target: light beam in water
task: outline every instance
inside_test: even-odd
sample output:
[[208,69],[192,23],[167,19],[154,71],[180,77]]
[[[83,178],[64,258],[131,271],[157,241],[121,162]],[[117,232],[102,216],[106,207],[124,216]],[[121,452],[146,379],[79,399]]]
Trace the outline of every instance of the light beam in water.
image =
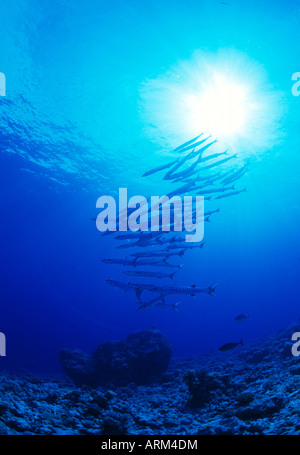
[[281,138],[280,128],[283,115],[285,111],[285,100],[282,94],[271,85],[263,67],[244,53],[226,49],[213,53],[198,51],[189,61],[182,61],[157,78],[145,82],[141,88],[141,113],[144,121],[148,124],[147,131],[152,140],[169,149],[202,132],[216,136],[225,148],[230,148],[233,153],[238,152],[240,157],[248,157],[254,154],[259,155],[271,149]]

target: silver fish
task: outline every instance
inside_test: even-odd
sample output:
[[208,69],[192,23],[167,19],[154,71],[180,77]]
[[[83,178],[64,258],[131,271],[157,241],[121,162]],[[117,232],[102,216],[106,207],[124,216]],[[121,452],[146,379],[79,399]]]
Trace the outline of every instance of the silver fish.
[[180,301],[175,303],[166,303],[164,298],[160,296],[148,302],[144,302],[140,301],[140,305],[137,311],[146,310],[146,309],[155,308],[162,308],[160,309],[170,308],[175,309],[173,310],[178,311],[178,307],[181,302]]
[[167,250],[163,250],[159,251],[150,251],[134,253],[129,256],[133,256],[137,258],[150,257],[165,257],[166,259],[172,256],[181,256],[181,258],[184,254],[184,250],[177,251],[175,252],[171,252]]
[[222,184],[226,184],[225,185],[233,182],[237,180],[243,176],[247,171],[247,166],[242,167],[244,168],[239,169],[239,170],[234,172],[228,177],[222,180],[221,179]]
[[165,261],[151,260],[144,260],[138,259],[135,264],[137,266],[148,266],[162,267],[177,268],[181,269],[183,266],[182,264],[176,265],[178,264],[171,264]]
[[210,160],[215,159],[221,156],[226,155],[228,154],[228,150],[226,150],[223,152],[217,153],[209,155],[205,157],[201,157],[201,160],[200,158],[199,163],[202,163]]
[[200,171],[210,169],[214,167],[218,166],[225,163],[234,158],[237,158],[237,154],[235,154],[231,156],[222,160],[217,161],[213,163],[200,168],[202,170]]
[[194,297],[197,294],[207,293],[210,295],[215,296],[215,289],[218,283],[217,283],[205,288],[199,287],[194,285],[190,286],[160,286],[144,287],[144,284],[140,284],[138,288],[139,290],[139,297],[144,290],[160,294],[161,296],[173,294],[181,294],[190,295]]
[[198,244],[199,243],[194,243],[192,242],[180,245],[176,245],[178,244],[172,242],[166,249],[184,249],[191,249],[198,248],[202,249],[204,246],[206,242],[205,241]]
[[[192,148],[198,147],[200,145],[208,140],[211,136],[209,136],[204,139],[195,143],[193,143],[193,144],[180,149],[178,152],[179,153],[183,153],[191,149]],[[216,140],[215,142],[217,142]]]
[[194,148],[189,154],[185,156],[180,160],[167,172],[163,178],[165,180],[173,179],[172,178],[172,174],[179,168],[187,161],[197,156],[197,152],[194,151]]
[[179,151],[180,150],[188,145],[192,144],[194,142],[204,134],[205,133],[201,133],[201,134],[190,140],[182,144],[173,150],[175,152]]
[[160,272],[146,271],[142,271],[134,270],[132,271],[124,271],[123,273],[130,276],[147,277],[152,278],[163,279],[167,278],[172,280],[174,281],[175,280],[174,277],[176,273],[179,273],[177,271],[170,274]]
[[170,162],[152,169],[144,173],[142,177],[145,177],[158,172],[162,170],[166,169],[172,166],[177,163],[178,159],[177,159]]
[[[201,191],[201,193],[199,193],[199,196],[207,194],[210,194],[220,192],[225,192],[229,190],[235,190],[235,187],[233,186],[229,187],[220,187],[214,188],[214,187],[207,189]],[[193,190],[194,191],[195,191],[202,188],[195,187]]]
[[[193,164],[186,169],[182,171],[171,175],[168,179],[175,179],[180,177],[181,178],[190,176],[190,175],[194,170],[199,163],[199,162],[197,159]],[[212,145],[218,141],[216,140],[213,141],[203,147],[199,150],[198,151],[200,155],[199,158],[200,158],[202,153],[208,148]],[[164,179],[166,179],[165,176]]]
[[116,280],[106,279],[106,282],[116,288],[118,288],[124,290],[125,292],[129,291],[133,291],[133,289],[127,284]]
[[120,265],[127,266],[135,266],[136,264],[137,258],[133,259],[127,259],[117,258],[115,259],[102,259],[101,263],[102,262],[106,264]]
[[232,196],[237,195],[243,192],[246,192],[246,188],[244,188],[244,189],[227,193],[223,195],[218,195],[220,196],[215,197],[215,199],[220,199]]

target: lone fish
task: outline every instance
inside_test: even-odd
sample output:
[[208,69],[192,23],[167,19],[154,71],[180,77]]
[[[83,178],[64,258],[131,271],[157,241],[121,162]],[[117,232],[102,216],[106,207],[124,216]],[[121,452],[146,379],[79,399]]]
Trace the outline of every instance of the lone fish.
[[233,342],[227,343],[223,345],[218,349],[222,352],[224,352],[229,351],[235,348],[240,345],[244,345],[243,341],[241,338],[240,342]]

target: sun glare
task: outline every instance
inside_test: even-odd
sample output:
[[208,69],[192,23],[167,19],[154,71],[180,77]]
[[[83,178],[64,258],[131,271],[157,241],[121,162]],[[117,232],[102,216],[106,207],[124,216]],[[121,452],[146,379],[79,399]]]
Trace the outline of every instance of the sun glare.
[[245,156],[264,153],[272,148],[281,138],[278,127],[284,113],[284,99],[281,93],[274,89],[270,83],[263,67],[243,53],[231,50],[222,49],[215,54],[202,51],[197,52],[191,60],[182,61],[160,76],[147,82],[141,87],[142,111],[143,118],[149,126],[147,130],[152,140],[162,142],[171,147],[202,132],[212,135],[222,142],[233,151]]
[[190,110],[191,119],[195,127],[201,125],[203,129],[209,132],[215,136],[229,136],[242,132],[247,120],[247,111],[250,107],[247,97],[247,92],[245,88],[236,84],[223,79],[214,78],[214,83],[204,89],[202,93],[190,97],[186,100]]

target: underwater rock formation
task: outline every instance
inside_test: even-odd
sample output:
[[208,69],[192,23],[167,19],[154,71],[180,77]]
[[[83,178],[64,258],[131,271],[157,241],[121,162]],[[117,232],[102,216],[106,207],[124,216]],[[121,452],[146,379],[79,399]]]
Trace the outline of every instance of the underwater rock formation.
[[85,353],[81,351],[76,349],[72,350],[68,349],[62,349],[60,352],[60,357],[59,359],[62,365],[64,371],[66,375],[70,377],[76,385],[84,385],[97,386],[97,379],[96,379],[91,357]]
[[229,377],[224,375],[224,376],[210,374],[204,371],[194,370],[189,370],[184,374],[183,378],[188,388],[191,397],[188,401],[188,405],[195,408],[200,407],[209,401],[211,397],[212,392],[220,391],[223,392],[230,387],[229,381]]
[[88,385],[93,386],[111,383],[117,385],[128,384],[132,382],[139,384],[145,384],[152,376],[159,376],[166,371],[172,354],[172,350],[169,341],[160,331],[153,329],[149,329],[130,334],[125,340],[107,342],[97,347],[91,357],[77,350],[70,350],[62,349],[60,355],[60,361],[66,374],[71,378],[76,385]]
[[[238,350],[223,353],[219,351],[202,354],[198,358],[172,359],[166,372],[158,376],[158,372],[166,365],[170,354],[169,344],[161,334],[155,330],[138,332],[119,342],[101,345],[94,353],[100,365],[111,365],[119,371],[124,368],[123,384],[110,384],[98,385],[100,379],[95,370],[95,359],[79,351],[62,350],[62,357],[66,370],[78,382],[89,384],[97,383],[97,388],[84,385],[77,386],[61,377],[51,379],[30,374],[19,376],[0,371],[0,434],[74,434],[113,435],[138,434],[199,435],[240,435],[287,434],[300,435],[300,357],[293,357],[291,350],[291,335],[300,330],[299,322],[252,345],[246,344]],[[142,378],[146,383],[126,382],[132,379],[125,364],[135,365],[137,361],[149,362],[148,374],[157,374],[151,377],[140,374],[138,368],[134,374],[136,380]],[[123,352],[130,347],[131,354]],[[109,353],[103,360],[103,352]],[[256,363],[248,362],[255,358]]]

